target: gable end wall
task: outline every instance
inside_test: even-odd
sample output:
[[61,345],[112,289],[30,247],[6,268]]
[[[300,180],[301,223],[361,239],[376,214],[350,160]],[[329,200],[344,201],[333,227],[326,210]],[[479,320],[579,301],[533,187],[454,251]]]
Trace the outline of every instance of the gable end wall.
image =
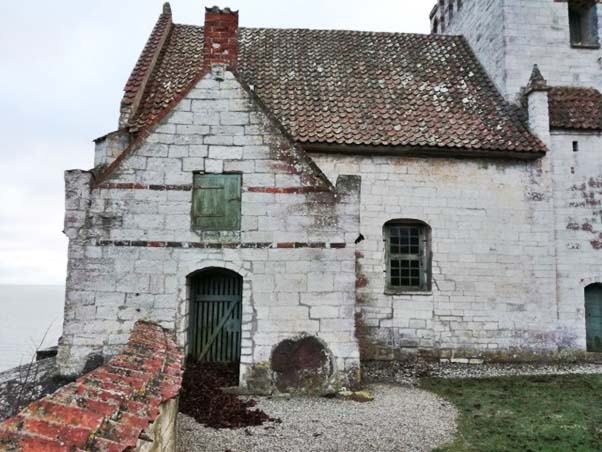
[[[360,358],[354,333],[355,281],[354,241],[358,234],[359,182],[356,177],[340,177],[334,187],[286,138],[229,71],[221,82],[209,75],[199,82],[138,148],[128,155],[111,175],[90,191],[91,173],[79,172],[67,173],[67,230],[70,241],[64,333],[58,358],[64,374],[78,374],[91,354],[112,355],[127,340],[127,336],[137,319],[153,320],[177,332],[179,346],[187,347],[189,289],[187,276],[203,268],[223,266],[243,276],[242,384],[252,377],[254,367],[270,361],[272,348],[282,340],[304,334],[316,335],[326,343],[335,358],[335,381],[353,377]],[[192,185],[194,173],[240,173],[242,177],[241,231],[203,233],[191,230]]]

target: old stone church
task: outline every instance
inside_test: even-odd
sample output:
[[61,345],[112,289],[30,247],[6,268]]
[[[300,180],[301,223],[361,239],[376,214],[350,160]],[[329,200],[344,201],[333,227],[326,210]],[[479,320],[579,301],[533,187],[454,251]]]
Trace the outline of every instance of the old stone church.
[[332,386],[357,380],[360,360],[391,360],[417,353],[431,358],[504,359],[579,355],[602,350],[602,53],[600,46],[601,5],[593,0],[439,0],[431,14],[431,35],[326,30],[239,28],[237,11],[208,8],[202,25],[173,24],[170,6],[166,4],[125,88],[118,130],[96,140],[94,169],[66,171],[65,234],[70,238],[64,332],[58,353],[62,374],[79,374],[90,361],[113,354],[125,343],[136,320],[151,319],[174,331],[179,345],[196,360],[240,361],[241,387],[284,384],[304,369],[319,369]]

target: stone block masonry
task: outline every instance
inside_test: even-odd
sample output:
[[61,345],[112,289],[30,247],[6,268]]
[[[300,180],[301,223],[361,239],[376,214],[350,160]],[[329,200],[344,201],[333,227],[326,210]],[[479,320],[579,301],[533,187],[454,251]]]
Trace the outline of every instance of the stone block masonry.
[[583,332],[585,321],[584,290],[588,285],[602,282],[602,202],[602,160],[599,153],[602,148],[602,135],[598,133],[585,133],[552,131],[553,152],[551,157],[554,174],[554,194],[556,206],[556,219],[555,226],[558,267],[557,275],[558,295],[557,312],[563,328],[568,331],[576,332],[577,339],[581,347],[585,349],[585,338]]
[[[97,143],[95,170],[66,172],[65,234],[70,238],[64,330],[57,360],[64,375],[79,375],[87,363],[116,354],[138,320],[150,320],[176,332],[177,345],[188,354],[196,314],[195,280],[204,271],[230,275],[242,289],[240,345],[241,387],[273,389],[273,351],[286,341],[305,340],[321,344],[332,368],[327,385],[346,385],[356,378],[361,353],[363,359],[393,359],[408,352],[458,359],[482,357],[519,359],[585,349],[584,286],[601,281],[602,229],[599,227],[601,174],[597,152],[602,138],[595,132],[549,131],[547,93],[531,92],[528,125],[550,149],[527,160],[522,153],[503,155],[500,152],[470,157],[466,148],[438,147],[436,156],[423,149],[308,145],[311,156],[293,140],[249,87],[235,75],[238,51],[234,39],[237,17],[227,10],[208,9],[204,28],[206,74],[155,117],[154,125],[135,134],[111,133]],[[567,3],[549,0],[468,0],[446,18],[446,33],[463,32],[498,88],[512,102],[527,83],[536,62],[550,85],[600,86],[599,48],[571,48],[568,30]],[[190,215],[199,207],[193,200],[200,180],[236,180],[236,216],[233,230],[196,229]],[[421,277],[398,277],[399,287],[388,285],[386,224],[392,221],[411,221],[411,226],[397,226],[430,250],[410,258],[402,253],[394,263]],[[507,125],[483,120],[482,139]],[[403,278],[419,291],[401,291]],[[198,177],[198,175],[229,175],[227,177]]]
[[[498,316],[498,332],[508,327],[502,344],[493,340],[486,346],[497,352],[503,350],[504,344],[517,346],[522,340],[534,350],[545,344],[559,351],[586,350],[585,290],[589,285],[602,283],[601,250],[602,167],[599,153],[602,146],[602,137],[599,130],[585,128],[578,130],[550,128],[548,97],[546,90],[533,92],[527,84],[533,65],[537,64],[548,86],[602,88],[602,51],[598,43],[602,33],[602,4],[598,1],[589,3],[597,15],[588,22],[597,38],[587,44],[572,42],[568,0],[476,0],[459,3],[445,0],[435,9],[432,21],[444,14],[447,26],[444,33],[464,35],[495,84],[508,101],[520,104],[528,94],[528,119],[530,127],[550,149],[542,161],[546,171],[535,177],[529,177],[525,195],[533,204],[545,207],[532,210],[527,223],[520,226],[518,236],[521,242],[536,230],[531,225],[548,223],[548,227],[531,236],[537,240],[524,248],[519,244],[514,245],[524,256],[531,255],[537,260],[537,268],[521,268],[531,282],[523,287],[523,296],[512,295],[507,305],[508,313]],[[467,309],[476,307],[487,294],[473,298],[463,298],[476,294],[468,292],[458,297],[451,297],[441,306],[445,308],[445,320],[453,330],[464,320]],[[480,276],[500,263],[500,256],[476,256],[478,262],[483,262],[476,270]],[[517,278],[502,285],[498,275],[492,295],[500,299],[506,290],[516,287]],[[496,331],[484,331],[479,339],[484,342],[496,336]],[[463,339],[451,331],[441,333],[450,340]],[[369,319],[373,310],[366,314],[368,329],[378,322]],[[517,222],[509,217],[507,224],[517,227]],[[444,252],[454,252],[454,245],[446,246]],[[538,304],[540,316],[530,309]],[[540,298],[528,303],[523,301],[535,296]],[[487,312],[495,310],[495,304],[489,304]],[[542,285],[549,285],[549,294],[544,290]],[[508,257],[518,263],[520,257]],[[463,340],[471,343],[469,334]],[[590,100],[584,97],[581,101],[585,104]],[[466,282],[457,287],[466,288]],[[541,302],[547,296],[548,303]],[[495,247],[496,255],[501,248]]]
[[[301,335],[315,336],[325,343],[333,357],[335,384],[342,384],[354,377],[359,366],[359,353],[354,331],[355,279],[355,242],[359,229],[360,178],[342,175],[333,185],[300,148],[293,144],[261,107],[252,92],[227,71],[207,74],[176,106],[173,112],[162,120],[136,148],[132,148],[112,173],[95,178],[90,172],[67,172],[65,231],[70,239],[64,332],[58,358],[62,373],[76,376],[95,355],[110,356],[116,353],[136,321],[145,318],[177,331],[178,346],[188,351],[191,276],[202,269],[219,268],[230,270],[243,277],[242,305],[241,386],[254,379],[254,368],[263,368],[271,359],[272,350],[283,340]],[[240,174],[242,182],[240,231],[201,231],[193,229],[191,219],[194,174]],[[324,309],[314,309],[319,302]]]
[[31,404],[15,417],[0,423],[0,450],[23,451],[66,452],[81,450],[164,452],[175,451],[175,418],[177,411],[177,396],[181,387],[183,356],[168,332],[155,323],[138,322],[132,332],[126,347],[107,364],[85,375],[51,395]]
[[[556,281],[554,241],[554,215],[550,164],[546,159],[534,162],[482,160],[434,159],[382,156],[363,157],[312,153],[314,160],[334,181],[339,174],[356,173],[362,177],[360,229],[365,239],[357,245],[357,327],[363,359],[391,359],[407,353],[425,352],[440,356],[452,351],[456,354],[519,356],[521,351],[544,353],[563,347],[580,348],[583,326],[568,333],[558,322],[556,306]],[[386,290],[386,259],[383,227],[389,220],[422,220],[432,229],[432,291],[392,293]]]
[[[599,46],[585,47],[571,46],[568,2],[556,0],[472,0],[463,2],[462,8],[454,13],[450,20],[448,8],[443,9],[447,26],[443,34],[460,34],[464,35],[498,89],[511,102],[520,103],[520,95],[528,80],[533,64],[537,64],[551,86],[582,86],[602,89],[602,71],[601,63],[602,51]],[[598,4],[597,11],[598,34],[602,35],[600,27],[602,23],[602,4]]]

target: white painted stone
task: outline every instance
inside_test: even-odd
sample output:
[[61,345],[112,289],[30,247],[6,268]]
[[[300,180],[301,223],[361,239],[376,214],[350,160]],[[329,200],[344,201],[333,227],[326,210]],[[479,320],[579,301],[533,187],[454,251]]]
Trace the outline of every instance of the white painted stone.
[[[461,34],[465,36],[482,64],[501,92],[510,101],[518,103],[521,90],[527,84],[533,65],[537,63],[550,86],[564,86],[571,85],[602,88],[602,74],[601,65],[602,49],[581,49],[571,47],[570,40],[568,9],[568,1],[535,0],[464,0],[462,9],[455,12],[452,21],[447,17],[445,34]],[[602,35],[602,8],[597,4],[599,35]]]
[[[71,241],[66,315],[60,362],[64,373],[78,373],[90,352],[115,353],[137,319],[149,319],[175,330],[180,344],[184,347],[187,341],[189,290],[186,276],[205,267],[225,267],[243,276],[243,354],[245,366],[270,360],[271,351],[278,342],[302,333],[326,335],[333,343],[329,345],[340,361],[358,363],[357,343],[352,331],[347,331],[355,314],[352,308],[341,312],[337,306],[348,300],[352,305],[354,280],[347,278],[344,286],[334,289],[334,272],[339,270],[343,261],[350,271],[354,266],[353,248],[344,253],[327,246],[347,233],[357,237],[359,200],[355,194],[355,209],[339,207],[334,196],[318,198],[310,194],[279,194],[247,192],[248,187],[301,187],[301,176],[287,174],[285,165],[273,155],[297,161],[299,171],[312,171],[297,153],[253,104],[232,76],[227,83],[216,84],[206,77],[156,129],[142,146],[125,158],[108,183],[190,186],[195,173],[241,172],[243,181],[241,230],[204,233],[191,230],[192,193],[188,190],[152,190],[136,189],[90,190],[91,174],[70,173],[66,220]],[[307,242],[308,234],[298,229],[311,227],[323,240],[325,248],[278,249],[276,239],[286,243]],[[270,243],[273,248],[197,249],[187,244],[198,242]],[[321,298],[330,302],[331,306],[312,306],[313,295],[308,290],[308,275],[315,260],[328,270],[326,278],[313,269],[312,289],[330,291]],[[96,246],[96,241],[103,239],[160,244],[176,242],[182,247],[146,246]],[[331,329],[319,323],[324,319],[336,320],[342,315],[349,316],[343,326]],[[300,215],[300,211],[311,212],[311,221]],[[334,219],[322,223],[316,220],[321,216]]]

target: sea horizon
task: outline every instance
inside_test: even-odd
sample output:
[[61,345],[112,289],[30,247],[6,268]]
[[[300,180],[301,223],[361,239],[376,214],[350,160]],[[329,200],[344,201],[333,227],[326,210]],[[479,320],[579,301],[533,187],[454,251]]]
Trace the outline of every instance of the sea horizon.
[[2,283],[0,287],[0,305],[4,314],[0,319],[0,372],[31,362],[35,357],[35,349],[56,346],[62,331],[65,284],[34,284]]

